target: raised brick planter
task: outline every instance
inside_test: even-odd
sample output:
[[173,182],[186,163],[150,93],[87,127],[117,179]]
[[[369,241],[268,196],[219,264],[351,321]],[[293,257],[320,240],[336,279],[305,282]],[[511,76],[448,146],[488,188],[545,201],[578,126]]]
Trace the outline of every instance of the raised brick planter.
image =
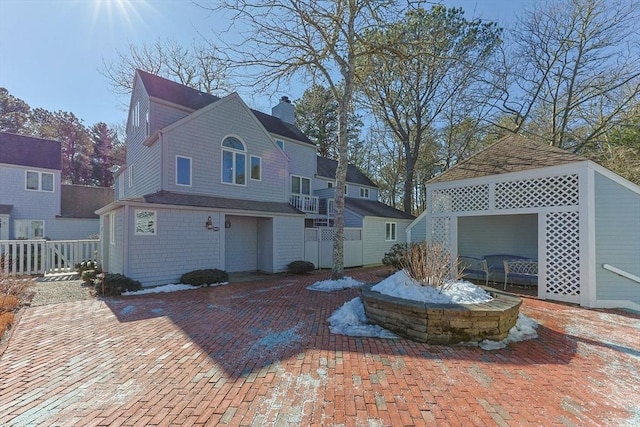
[[483,288],[495,298],[488,303],[466,304],[437,304],[412,301],[383,294],[371,290],[375,283],[361,287],[361,294],[367,318],[370,322],[381,326],[403,337],[416,341],[432,344],[450,344],[488,339],[493,340],[501,340],[507,337],[509,331],[516,323],[522,299],[488,288]]

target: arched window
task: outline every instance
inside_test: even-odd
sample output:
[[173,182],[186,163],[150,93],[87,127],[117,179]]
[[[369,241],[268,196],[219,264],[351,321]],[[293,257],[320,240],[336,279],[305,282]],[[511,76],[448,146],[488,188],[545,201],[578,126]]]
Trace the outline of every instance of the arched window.
[[244,144],[237,137],[226,137],[222,143],[222,181],[225,183],[241,185],[246,185],[246,152]]

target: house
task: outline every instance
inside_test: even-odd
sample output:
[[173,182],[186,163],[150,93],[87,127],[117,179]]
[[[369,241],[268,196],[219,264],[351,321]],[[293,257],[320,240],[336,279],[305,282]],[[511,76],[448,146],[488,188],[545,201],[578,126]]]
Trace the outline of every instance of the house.
[[95,211],[113,200],[113,189],[61,184],[62,157],[61,144],[56,141],[0,132],[0,240],[19,239],[39,239],[68,240],[85,239],[99,234],[99,218]]
[[576,303],[588,307],[640,309],[640,187],[583,157],[515,135],[506,137],[433,179],[427,185],[427,210],[414,220],[407,231],[409,241],[438,241],[449,247],[454,256],[482,257],[493,254],[510,254],[538,260],[538,298]]
[[[139,280],[146,286],[176,281],[185,272],[206,268],[219,268],[230,272],[247,271],[284,272],[291,261],[308,258],[319,266],[320,242],[332,240],[333,202],[335,187],[335,162],[317,157],[315,145],[294,124],[294,107],[285,96],[270,114],[250,109],[236,93],[220,98],[137,69],[135,74],[127,125],[127,164],[116,175],[115,201],[99,210],[103,239],[101,251],[103,269]],[[380,262],[385,251],[392,245],[405,239],[404,229],[413,218],[377,201],[377,186],[351,165],[347,185],[347,225],[361,228],[347,232],[359,246],[346,251],[346,266]],[[363,242],[374,237],[378,239],[365,249]],[[317,234],[320,229],[325,231],[324,237]]]

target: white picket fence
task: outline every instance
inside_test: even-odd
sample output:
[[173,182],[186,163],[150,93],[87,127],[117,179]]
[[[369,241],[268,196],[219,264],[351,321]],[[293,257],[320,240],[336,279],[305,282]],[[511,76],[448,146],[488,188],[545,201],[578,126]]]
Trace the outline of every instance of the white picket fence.
[[0,275],[31,275],[65,273],[74,272],[76,264],[85,261],[97,259],[99,240],[61,240],[57,241],[37,240],[0,240]]

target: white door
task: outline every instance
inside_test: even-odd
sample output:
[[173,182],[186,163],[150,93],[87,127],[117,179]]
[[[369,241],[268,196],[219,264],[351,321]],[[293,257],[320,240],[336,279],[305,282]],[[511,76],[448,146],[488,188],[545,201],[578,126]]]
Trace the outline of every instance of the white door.
[[0,215],[0,240],[8,240],[9,238],[9,215]]

